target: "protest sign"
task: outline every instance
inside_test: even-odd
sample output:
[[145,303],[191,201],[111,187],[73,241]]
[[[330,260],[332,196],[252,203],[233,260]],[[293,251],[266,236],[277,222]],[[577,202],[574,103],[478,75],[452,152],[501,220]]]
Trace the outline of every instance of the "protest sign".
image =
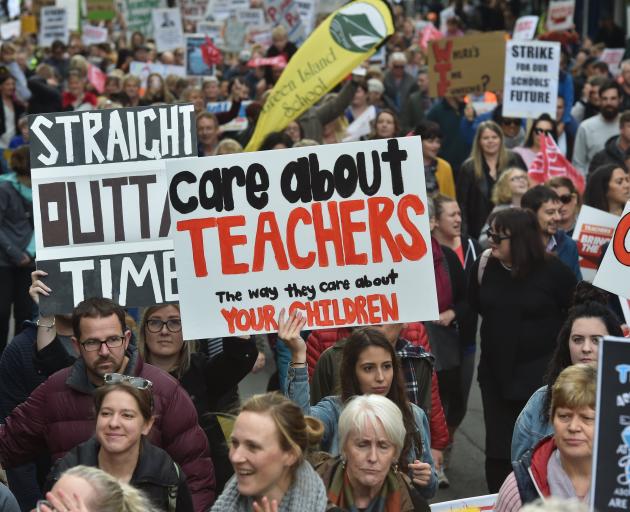
[[630,202],[628,202],[617,224],[611,240],[598,271],[593,281],[594,285],[624,298],[630,299]]
[[505,65],[503,104],[503,113],[506,117],[534,119],[545,113],[555,118],[557,103],[559,67],[560,63],[560,43],[556,42],[530,41],[512,41],[507,42]]
[[153,73],[157,73],[164,77],[170,74],[178,75],[183,77],[186,76],[186,68],[183,66],[167,65],[160,63],[148,63],[136,61],[132,61],[130,65],[130,74],[140,78],[142,87],[146,89],[148,76]]
[[9,22],[0,24],[0,38],[3,40],[8,40],[20,36],[21,32],[21,21],[19,20]]
[[247,32],[247,25],[239,20],[235,15],[226,20],[223,38],[223,51],[231,53],[238,53],[243,49]]
[[576,241],[578,251],[580,268],[584,279],[589,282],[593,281],[603,255],[603,246],[611,240],[615,228],[619,220],[619,217],[598,209],[587,206],[582,206],[574,229],[572,238]]
[[88,46],[93,44],[97,44],[107,42],[108,38],[108,32],[107,28],[84,24],[81,37],[84,45]]
[[50,47],[55,40],[59,40],[65,43],[69,38],[69,34],[67,14],[65,8],[51,7],[44,7],[41,9],[40,24],[40,29],[38,41],[40,46],[45,47]]
[[194,339],[234,334],[275,332],[280,308],[304,312],[309,329],[435,319],[438,315],[424,177],[416,165],[423,160],[419,137],[404,138],[229,155],[167,162],[173,238],[178,274],[178,288],[185,339]]
[[546,27],[548,31],[560,31],[570,29],[574,26],[573,20],[575,9],[575,0],[550,0],[547,14]]
[[260,26],[252,26],[248,27],[247,36],[247,41],[251,44],[259,44],[265,47],[269,47],[272,43],[272,39],[271,32],[273,28],[271,24],[267,24]]
[[253,135],[246,149],[250,151],[257,149],[268,133],[284,129],[289,122],[297,118],[333,88],[355,68],[374,54],[381,43],[394,32],[393,16],[389,6],[380,0],[355,0],[332,14],[320,24],[297,51],[272,89],[263,107]]
[[69,312],[78,301],[93,295],[111,297],[122,305],[139,306],[177,300],[173,257],[164,159],[197,156],[194,106],[186,104],[83,112],[79,115],[73,112],[30,116],[32,182],[34,222],[38,268],[47,271],[46,283],[55,291],[50,297],[42,297],[39,308],[48,313]]
[[625,48],[605,48],[600,56],[600,60],[608,65],[609,71],[615,77],[619,74],[620,70],[620,65],[625,53]]
[[310,34],[313,30],[315,26],[316,18],[316,0],[298,0],[296,1],[301,22],[303,26],[304,34],[306,35]]
[[343,140],[343,142],[347,142],[358,141],[362,137],[370,134],[372,130],[372,125],[377,113],[374,106],[370,104],[365,111],[350,124],[346,130],[346,136]]
[[158,8],[165,7],[165,0],[125,0],[123,5],[125,18],[127,23],[127,30],[130,34],[135,31],[139,31],[147,36],[151,37],[153,33],[152,11]]
[[478,94],[487,91],[503,90],[503,83],[505,59],[505,34],[501,32],[484,33],[430,41],[428,56],[429,78],[429,93],[431,97],[443,97],[447,95],[455,95]]
[[87,76],[88,80],[94,87],[99,94],[101,94],[104,92],[106,80],[106,75],[101,69],[94,65],[88,62],[88,67]]
[[21,1],[19,0],[8,0],[7,3],[7,14],[9,19],[13,19],[19,16],[20,14],[21,6],[20,8]]
[[297,45],[301,45],[305,38],[304,27],[300,18],[299,8],[296,0],[265,0],[265,10],[267,17],[274,26],[283,25],[287,31],[289,39]]
[[538,16],[531,15],[529,16],[523,16],[518,18],[515,24],[512,36],[514,40],[527,41],[531,40],[534,38],[539,20]]
[[270,66],[283,68],[286,67],[287,63],[286,57],[283,55],[279,55],[274,57],[258,57],[251,59],[247,62],[247,66],[254,68],[262,66]]
[[215,66],[212,62],[207,48],[214,47],[211,39],[207,36],[201,34],[185,35],[186,43],[186,74],[190,76],[210,76],[214,75]]
[[[68,26],[68,31],[75,32],[79,30],[80,15],[79,4],[79,0],[56,0],[55,5],[60,8],[64,8],[66,10],[66,14]],[[64,40],[64,44],[68,41]]]
[[258,7],[254,9],[248,9],[237,11],[237,16],[238,21],[245,25],[250,25],[259,26],[264,24],[265,20],[264,11]]
[[181,0],[180,4],[181,14],[183,20],[184,30],[186,32],[200,32],[197,24],[203,21],[208,2],[205,0]]
[[430,504],[431,512],[461,512],[467,510],[478,512],[492,512],[496,504],[496,500],[499,494],[486,495],[466,498]]
[[156,44],[157,50],[161,52],[173,50],[177,48],[183,48],[185,44],[181,15],[179,9],[173,8],[164,8],[152,10],[153,34]]
[[211,0],[207,2],[207,8],[205,16],[205,20],[211,21],[222,22],[226,20],[231,16],[236,15],[236,8],[230,0]]
[[223,45],[223,30],[224,26],[223,22],[208,22],[202,21],[197,24],[198,32],[197,36],[203,35],[207,36],[212,40],[215,45],[219,46],[219,47]]
[[87,0],[86,3],[87,15],[87,19],[91,21],[108,21],[114,19],[116,14],[113,0]]
[[623,510],[628,510],[628,491],[630,484],[630,344],[626,338],[605,336],[598,346],[598,360],[596,412],[593,445],[593,455],[591,471],[590,501],[591,509],[601,512]]
[[33,34],[37,33],[37,20],[36,16],[32,15],[23,15],[20,17],[21,29],[21,34]]
[[[248,127],[248,122],[246,114],[246,109],[252,102],[251,100],[241,101],[240,109],[237,116],[229,122],[221,125],[222,132],[241,131]],[[206,106],[207,111],[215,114],[229,111],[232,106],[232,101],[222,101],[220,102],[208,102]]]
[[195,125],[193,118],[193,106],[188,104],[146,107],[78,112],[55,113],[29,116],[30,148],[31,169],[110,163],[110,162],[136,162],[146,160],[197,156],[197,147]]
[[452,18],[456,17],[455,9],[454,5],[441,10],[439,18],[440,22],[440,26],[439,29],[442,34],[446,34],[448,29],[447,24],[448,20]]

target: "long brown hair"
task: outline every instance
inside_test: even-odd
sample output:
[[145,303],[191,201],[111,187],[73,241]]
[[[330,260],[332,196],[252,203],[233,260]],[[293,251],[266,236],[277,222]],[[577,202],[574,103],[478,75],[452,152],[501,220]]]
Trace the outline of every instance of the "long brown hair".
[[485,158],[482,151],[480,143],[481,136],[486,129],[489,129],[499,136],[500,140],[500,146],[497,164],[497,177],[504,170],[508,163],[509,156],[504,141],[504,136],[500,126],[493,121],[489,120],[479,124],[474,139],[471,152],[471,158],[473,163],[475,178],[480,181],[483,177],[483,167]]
[[370,346],[380,347],[390,354],[392,362],[393,378],[387,397],[398,406],[402,413],[406,432],[404,445],[398,462],[405,472],[408,466],[407,457],[414,443],[418,459],[422,451],[422,440],[416,430],[415,418],[405,390],[401,366],[393,347],[381,331],[373,328],[365,327],[354,330],[348,338],[344,347],[340,371],[341,393],[341,399],[344,404],[354,396],[364,394],[361,390],[356,371],[356,364],[362,352]]

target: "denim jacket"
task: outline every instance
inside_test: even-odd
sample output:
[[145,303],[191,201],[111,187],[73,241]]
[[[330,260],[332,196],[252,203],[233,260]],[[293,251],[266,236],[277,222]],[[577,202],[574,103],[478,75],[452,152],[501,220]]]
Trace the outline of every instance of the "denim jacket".
[[[299,405],[305,414],[319,419],[324,424],[324,435],[321,442],[321,449],[336,457],[340,452],[338,433],[339,419],[343,406],[339,396],[330,396],[323,398],[317,405],[310,406],[310,390],[307,371],[306,367],[298,368],[289,367],[287,374],[287,387],[286,396]],[[408,455],[408,460],[411,464],[415,460],[430,464],[432,471],[431,479],[427,487],[415,487],[425,499],[429,499],[434,496],[437,488],[437,477],[430,447],[430,437],[428,421],[423,409],[410,402],[414,416],[417,431],[422,439],[422,456],[418,459],[414,445]]]
[[547,388],[547,386],[543,386],[534,392],[519,415],[515,424],[513,434],[511,448],[511,461],[518,461],[526,451],[535,447],[540,440],[554,433],[553,427],[549,422],[545,423],[541,420],[541,415],[544,405]]

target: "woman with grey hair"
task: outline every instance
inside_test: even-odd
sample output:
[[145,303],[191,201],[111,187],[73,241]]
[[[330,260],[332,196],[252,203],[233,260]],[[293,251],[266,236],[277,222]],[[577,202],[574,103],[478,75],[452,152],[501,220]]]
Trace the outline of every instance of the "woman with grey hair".
[[370,394],[357,396],[349,401],[340,415],[338,432],[341,455],[321,462],[315,469],[323,480],[326,487],[329,504],[348,511],[363,510],[390,512],[416,512],[429,510],[428,504],[413,487],[408,477],[398,469],[398,459],[404,446],[406,432],[401,411],[395,403],[381,395]]

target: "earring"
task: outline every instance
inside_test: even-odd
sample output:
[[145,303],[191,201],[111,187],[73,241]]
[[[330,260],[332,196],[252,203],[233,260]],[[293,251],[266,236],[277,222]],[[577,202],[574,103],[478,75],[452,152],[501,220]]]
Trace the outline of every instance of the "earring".
[[343,469],[345,470],[346,466],[346,461],[345,457],[342,456],[341,459],[341,464]]
[[398,464],[397,462],[392,465],[392,469],[395,475],[396,473],[397,475],[399,468]]

